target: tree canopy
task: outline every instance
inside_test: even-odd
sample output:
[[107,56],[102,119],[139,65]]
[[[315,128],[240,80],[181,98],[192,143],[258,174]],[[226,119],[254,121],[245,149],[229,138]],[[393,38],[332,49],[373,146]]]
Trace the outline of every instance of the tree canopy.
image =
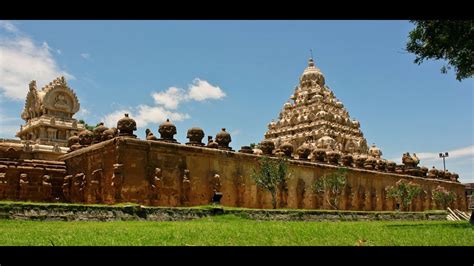
[[409,39],[406,45],[407,51],[416,55],[415,63],[420,64],[427,59],[432,59],[436,60],[443,59],[449,62],[441,68],[441,73],[447,73],[447,70],[453,67],[456,73],[456,79],[460,81],[473,76],[474,62],[474,20],[412,20],[416,27],[409,34]]

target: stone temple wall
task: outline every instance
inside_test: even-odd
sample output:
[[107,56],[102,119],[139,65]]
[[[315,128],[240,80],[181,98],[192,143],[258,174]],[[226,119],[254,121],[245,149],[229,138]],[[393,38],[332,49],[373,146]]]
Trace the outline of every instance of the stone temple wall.
[[57,161],[35,160],[4,158],[0,157],[0,200],[38,201],[47,202],[63,201],[62,189],[63,179],[66,174],[66,168],[64,162]]
[[[271,208],[271,198],[268,192],[258,189],[251,177],[252,168],[256,167],[260,156],[200,147],[154,141],[148,141],[129,138],[118,137],[70,153],[61,157],[67,167],[67,175],[63,188],[65,201],[80,203],[108,203],[130,202],[155,206],[190,206],[210,204],[214,189],[222,192],[223,196],[220,202],[225,206],[234,206],[252,208]],[[428,194],[415,200],[412,210],[417,211],[432,209],[431,190],[440,185],[458,195],[452,207],[462,210],[466,209],[465,187],[460,183],[448,181],[352,168],[348,168],[348,187],[341,196],[339,208],[349,210],[395,210],[395,201],[386,198],[385,188],[394,184],[402,178],[420,184]],[[287,186],[287,193],[278,192],[279,208],[330,209],[327,203],[320,197],[312,195],[310,187],[317,178],[338,169],[338,167],[306,161],[290,160],[289,167],[290,176]]]

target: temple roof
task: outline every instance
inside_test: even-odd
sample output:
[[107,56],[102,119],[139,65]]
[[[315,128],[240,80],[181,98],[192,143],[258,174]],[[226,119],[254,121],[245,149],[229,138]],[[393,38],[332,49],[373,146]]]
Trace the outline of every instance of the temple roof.
[[47,112],[47,110],[58,113],[58,112],[68,114],[71,116],[79,111],[80,105],[76,94],[67,84],[65,78],[61,76],[44,86],[41,90],[37,91],[36,81],[31,81],[29,85],[29,91],[26,98],[24,110],[23,111],[21,117],[26,121],[33,118],[38,117]]
[[[284,142],[290,142],[296,148],[304,143],[324,143],[324,147],[331,147],[342,151],[362,153],[366,154],[368,151],[367,143],[360,128],[360,124],[357,120],[351,119],[349,114],[344,105],[325,84],[325,79],[320,69],[315,66],[314,60],[311,57],[308,61],[308,65],[303,72],[299,80],[299,84],[295,89],[288,102],[284,104],[278,119],[269,123],[268,130],[265,134],[265,139],[269,139],[274,141],[277,147]],[[331,140],[335,140],[334,144]]]

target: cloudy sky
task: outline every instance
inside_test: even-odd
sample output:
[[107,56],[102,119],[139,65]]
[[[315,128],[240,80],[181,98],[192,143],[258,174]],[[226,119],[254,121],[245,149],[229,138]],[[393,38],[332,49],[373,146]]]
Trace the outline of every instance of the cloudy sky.
[[206,134],[214,136],[224,126],[232,135],[232,147],[237,150],[241,146],[261,141],[270,121],[275,118],[297,84],[312,49],[316,64],[324,73],[327,84],[344,104],[352,117],[360,121],[362,129],[369,143],[374,143],[382,149],[385,158],[399,161],[403,152],[417,153],[422,165],[442,168],[442,160],[438,158],[438,153],[448,151],[447,168],[460,174],[462,182],[474,182],[473,78],[458,83],[453,73],[441,74],[439,69],[444,62],[428,61],[419,66],[413,63],[414,56],[405,52],[404,47],[409,32],[414,26],[407,21],[0,21],[0,138],[12,138],[22,122],[20,116],[30,80],[36,80],[39,88],[63,74],[80,99],[81,109],[75,117],[94,125],[101,121],[113,127],[126,111],[138,122],[138,137],[143,138],[145,129],[149,128],[158,136],[158,125],[168,117],[178,128],[177,140],[184,144],[187,129],[194,126],[202,127]]

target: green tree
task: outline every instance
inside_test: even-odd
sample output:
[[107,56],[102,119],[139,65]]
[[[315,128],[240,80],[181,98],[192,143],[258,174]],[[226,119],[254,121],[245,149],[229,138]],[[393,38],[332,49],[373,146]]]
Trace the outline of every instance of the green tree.
[[88,130],[93,131],[95,127],[96,127],[100,124],[98,123],[97,122],[96,126],[91,126],[86,123],[82,118],[81,120],[80,118],[79,123],[84,124],[84,127]]
[[437,188],[433,189],[432,192],[432,198],[436,204],[436,205],[441,207],[442,209],[446,209],[455,199],[456,198],[456,194],[445,189],[445,188],[438,185]]
[[270,192],[272,199],[272,205],[273,209],[276,209],[277,203],[277,191],[279,187],[283,187],[287,180],[289,175],[288,172],[288,166],[287,159],[280,158],[278,159],[272,159],[265,156],[259,159],[258,167],[253,169],[251,176],[258,186]]
[[392,198],[399,204],[402,211],[406,211],[412,203],[414,198],[421,194],[423,191],[419,185],[412,182],[409,182],[403,179],[398,180],[394,186],[390,186],[386,188],[387,194],[387,198]]
[[256,146],[256,144],[254,143],[252,143],[249,145],[251,149],[254,149]]
[[416,55],[415,63],[420,64],[427,59],[432,59],[436,60],[443,59],[448,61],[448,64],[443,66],[441,70],[442,73],[447,73],[447,69],[454,67],[456,74],[456,79],[460,81],[466,78],[472,77],[474,72],[474,20],[414,20],[415,28],[409,34],[409,39],[406,45],[407,51]]
[[341,168],[316,180],[311,186],[313,194],[319,194],[324,196],[327,203],[334,209],[338,209],[339,196],[341,195],[344,190],[347,183],[347,177],[346,179],[347,172],[347,168]]

